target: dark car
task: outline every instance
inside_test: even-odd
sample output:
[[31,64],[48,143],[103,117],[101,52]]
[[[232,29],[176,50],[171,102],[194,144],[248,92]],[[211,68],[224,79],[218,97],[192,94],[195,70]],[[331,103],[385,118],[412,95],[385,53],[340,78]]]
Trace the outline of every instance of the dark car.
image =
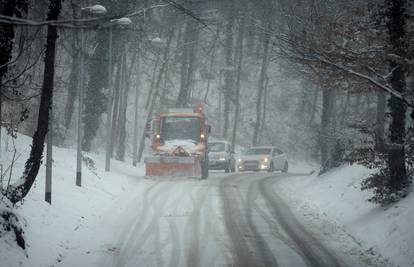
[[231,144],[226,141],[213,141],[208,143],[208,151],[209,149],[208,158],[208,166],[209,170],[223,170],[226,172],[235,172],[235,162],[234,151],[231,150]]

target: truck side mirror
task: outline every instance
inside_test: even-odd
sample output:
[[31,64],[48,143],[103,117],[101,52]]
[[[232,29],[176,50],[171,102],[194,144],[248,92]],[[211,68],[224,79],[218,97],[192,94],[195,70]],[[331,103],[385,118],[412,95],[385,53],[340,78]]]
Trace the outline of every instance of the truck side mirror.
[[210,125],[206,125],[206,130],[209,135],[211,132],[211,126]]
[[152,124],[153,126],[153,120],[148,120],[145,125],[145,137],[147,138],[151,138],[151,137],[153,133],[153,129]]

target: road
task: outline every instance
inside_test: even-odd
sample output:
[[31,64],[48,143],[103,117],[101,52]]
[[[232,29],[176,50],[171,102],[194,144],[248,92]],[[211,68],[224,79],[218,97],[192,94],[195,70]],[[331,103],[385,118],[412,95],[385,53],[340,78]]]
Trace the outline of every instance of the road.
[[113,252],[110,258],[106,259],[102,266],[130,267],[137,266],[251,266],[257,267],[266,266],[353,266],[341,254],[327,248],[318,236],[307,229],[294,216],[289,205],[277,192],[277,182],[297,174],[240,173],[234,174],[213,173],[207,180],[185,179],[145,179],[143,192],[132,198],[119,215],[121,229],[117,232]]

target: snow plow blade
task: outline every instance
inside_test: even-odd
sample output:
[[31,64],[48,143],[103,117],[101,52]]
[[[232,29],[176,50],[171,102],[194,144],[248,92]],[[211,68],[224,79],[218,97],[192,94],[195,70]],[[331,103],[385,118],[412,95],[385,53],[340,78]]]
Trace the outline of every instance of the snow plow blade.
[[153,157],[148,157],[144,159],[145,164],[146,168],[146,176],[159,176],[163,177],[167,176],[178,177],[200,177],[202,173],[201,170],[201,165],[199,159],[194,157],[165,156],[155,156]]

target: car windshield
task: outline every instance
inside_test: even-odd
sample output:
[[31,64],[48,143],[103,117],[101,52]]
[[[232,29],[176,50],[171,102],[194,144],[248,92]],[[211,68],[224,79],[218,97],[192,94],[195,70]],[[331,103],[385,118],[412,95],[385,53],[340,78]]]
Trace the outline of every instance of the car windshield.
[[224,152],[225,150],[225,144],[223,143],[209,143],[209,151],[212,152]]
[[200,136],[201,130],[200,119],[196,117],[163,117],[161,124],[161,136],[164,141],[171,140],[192,140],[196,142],[200,142]]
[[246,153],[246,155],[266,155],[271,153],[271,149],[269,148],[253,148],[249,149]]

